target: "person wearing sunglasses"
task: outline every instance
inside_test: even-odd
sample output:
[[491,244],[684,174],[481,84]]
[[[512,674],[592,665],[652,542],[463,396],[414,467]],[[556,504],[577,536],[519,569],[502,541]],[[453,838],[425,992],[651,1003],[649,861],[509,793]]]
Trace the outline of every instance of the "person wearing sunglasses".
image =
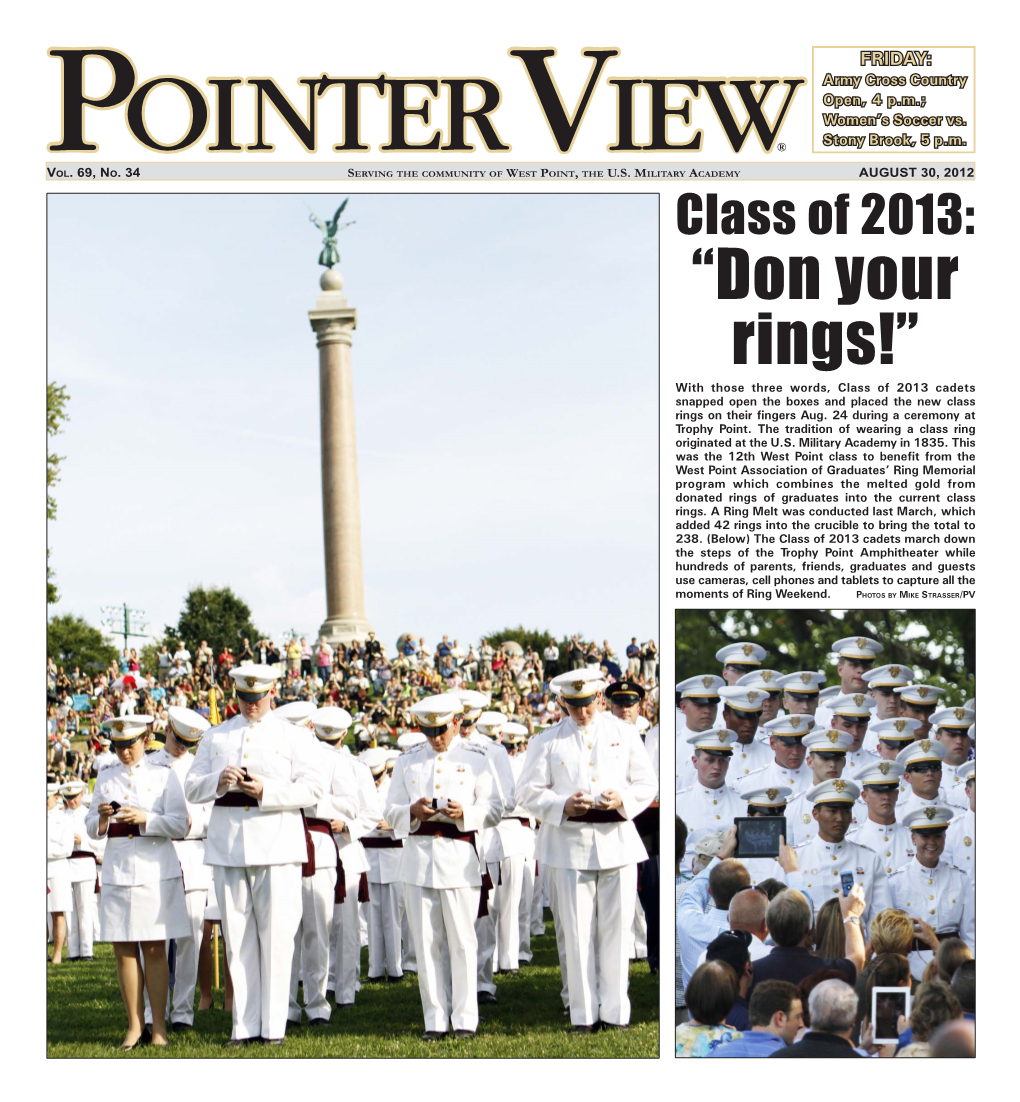
[[[907,745],[897,756],[896,760],[904,769],[904,779],[911,790],[900,801],[897,816],[900,822],[920,808],[948,803],[943,783],[943,763],[946,751],[942,744],[930,738],[923,738]],[[954,807],[954,814],[962,814],[962,808]]]

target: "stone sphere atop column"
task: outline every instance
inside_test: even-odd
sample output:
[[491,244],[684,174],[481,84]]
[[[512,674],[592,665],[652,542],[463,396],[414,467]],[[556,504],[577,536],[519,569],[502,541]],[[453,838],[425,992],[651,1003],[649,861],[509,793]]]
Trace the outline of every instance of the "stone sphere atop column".
[[331,268],[324,271],[320,278],[320,288],[325,292],[337,292],[342,291],[344,284],[343,278],[339,272]]

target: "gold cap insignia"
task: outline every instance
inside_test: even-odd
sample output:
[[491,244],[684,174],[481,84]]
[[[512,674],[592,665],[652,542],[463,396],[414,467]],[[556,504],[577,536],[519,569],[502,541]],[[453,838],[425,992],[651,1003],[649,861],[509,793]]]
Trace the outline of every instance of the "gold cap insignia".
[[889,672],[894,678],[898,678],[901,671],[901,667],[896,665],[889,666]]
[[936,816],[938,812],[938,808],[933,806],[929,806],[924,808],[923,810],[926,817],[929,821],[933,820]]
[[840,732],[834,729],[826,732],[827,735],[831,743],[835,745],[839,740]]
[[431,726],[438,724],[440,713],[426,713],[424,717],[427,724]]
[[116,721],[110,724],[112,728],[122,734],[125,728],[125,724],[121,721]]
[[917,688],[918,695],[921,699],[925,699],[929,694],[930,691],[928,687],[922,686]]
[[727,730],[721,730],[716,732],[718,740],[722,743],[726,743],[728,740],[731,733]]
[[757,691],[751,690],[746,693],[749,702],[752,704],[756,703],[757,699],[761,694]]
[[788,718],[789,726],[795,729],[800,726],[801,720],[801,716],[792,716]]
[[256,686],[258,679],[255,677],[245,677],[243,679],[248,689],[252,689]]
[[748,644],[744,644],[741,649],[745,657],[749,657],[753,654],[754,650],[754,645]]
[[810,684],[813,680],[813,676],[809,673],[800,673],[800,678],[803,684]]
[[966,714],[966,709],[962,708],[958,708],[954,710],[954,714],[957,720],[962,721]]
[[859,707],[863,706],[864,702],[866,698],[864,694],[855,694],[853,698],[856,705]]
[[330,735],[334,733],[335,728],[331,727],[323,727],[322,729],[325,734]]
[[701,679],[704,688],[708,689],[714,687],[715,678],[712,676],[706,676]]
[[894,721],[893,725],[898,733],[902,733],[907,725],[907,721],[902,719],[898,719]]
[[582,680],[576,680],[571,683],[571,686],[575,692],[580,692],[584,687],[586,683]]
[[859,650],[865,651],[869,641],[866,639],[859,636],[856,640],[856,644]]
[[847,784],[847,782],[841,779],[832,780],[833,787],[837,794],[842,794]]
[[930,740],[925,739],[918,742],[919,747],[926,753],[930,751],[932,744]]
[[770,788],[766,790],[766,794],[767,798],[771,801],[775,801],[778,796],[779,792],[778,788]]
[[773,675],[773,671],[761,671],[761,678],[765,683],[769,683],[772,679]]

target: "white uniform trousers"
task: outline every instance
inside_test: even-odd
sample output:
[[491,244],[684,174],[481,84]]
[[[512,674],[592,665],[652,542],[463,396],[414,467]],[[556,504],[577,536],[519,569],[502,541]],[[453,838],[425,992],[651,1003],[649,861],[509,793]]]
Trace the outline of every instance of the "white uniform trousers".
[[198,962],[204,926],[204,917],[207,889],[203,888],[185,892],[185,904],[191,926],[191,937],[176,939],[176,961],[174,986],[172,990],[172,1011],[169,1015],[170,1023],[194,1024],[194,997],[198,974]]
[[500,862],[486,862],[486,868],[493,885],[488,894],[487,915],[475,918],[475,930],[477,946],[477,991],[495,995],[494,970],[497,942],[496,922],[498,906]]
[[635,912],[633,925],[631,929],[631,935],[628,954],[630,959],[641,960],[646,960],[648,955],[647,938],[647,925],[644,911],[639,897],[635,901]]
[[545,935],[544,909],[547,901],[551,909],[551,892],[544,868],[536,862],[535,882],[530,917],[531,937],[538,937]]
[[572,1025],[591,1025],[600,1020],[613,1024],[629,1024],[630,1006],[628,995],[628,933],[633,925],[638,870],[635,864],[609,870],[546,869],[550,882],[555,884],[554,912],[556,916],[558,946],[561,925],[565,934],[560,951],[565,953]]
[[541,868],[547,888],[549,904],[553,917],[558,960],[561,973],[561,999],[565,1010],[569,1012],[570,1006],[567,966],[567,953],[565,939],[565,926],[558,916],[556,897],[556,884],[554,879],[548,874],[548,870]]
[[404,972],[417,973],[418,968],[414,942],[406,912],[406,900],[402,882],[393,887],[397,897],[401,934],[401,964]]
[[285,1034],[295,939],[302,915],[301,864],[282,864],[263,866],[213,866],[214,886],[234,993],[232,1039],[258,1038],[281,1039]]
[[304,1009],[309,1020],[330,1020],[331,1010],[326,995],[328,983],[331,925],[334,907],[334,894],[337,874],[335,865],[316,869],[314,876],[302,878],[301,886],[302,902],[302,916],[295,941],[291,975],[288,1020],[299,1024],[301,1017],[301,1007],[297,998],[298,980],[303,984]]
[[519,969],[521,944],[519,915],[523,884],[523,870],[527,860],[522,854],[505,858],[500,863],[500,875],[501,881],[495,902],[497,920],[498,969],[504,972]]
[[73,906],[70,914],[66,915],[67,923],[67,955],[73,958],[92,958],[98,906],[98,898],[93,880],[72,883]]
[[368,947],[368,917],[370,905],[370,900],[363,903],[359,903],[359,946],[363,949]]
[[522,882],[518,910],[518,941],[519,945],[518,956],[520,962],[530,963],[532,959],[531,944],[531,913],[534,901],[535,884],[535,860],[525,858],[522,867]]
[[368,910],[369,914],[368,949],[368,978],[373,979],[402,977],[399,897],[402,893],[401,883],[384,883],[370,882]]
[[336,1006],[353,1005],[357,991],[360,987],[360,939],[358,894],[359,888],[359,874],[353,874],[346,881],[346,895],[344,903],[335,905],[333,910],[330,939],[329,970],[329,988],[335,992]]
[[413,940],[418,968],[418,980],[426,1031],[476,1030],[478,1023],[477,986],[477,947],[475,921],[479,904],[480,887],[469,887],[436,889],[404,884],[405,909]]

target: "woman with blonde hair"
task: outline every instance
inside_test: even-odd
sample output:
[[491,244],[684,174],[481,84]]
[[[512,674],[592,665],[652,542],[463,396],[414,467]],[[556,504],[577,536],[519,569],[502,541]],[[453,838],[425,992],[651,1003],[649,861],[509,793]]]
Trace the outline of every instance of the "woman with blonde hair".
[[846,959],[846,942],[844,922],[838,897],[834,897],[826,902],[819,910],[815,924],[815,950],[820,957],[832,959]]

